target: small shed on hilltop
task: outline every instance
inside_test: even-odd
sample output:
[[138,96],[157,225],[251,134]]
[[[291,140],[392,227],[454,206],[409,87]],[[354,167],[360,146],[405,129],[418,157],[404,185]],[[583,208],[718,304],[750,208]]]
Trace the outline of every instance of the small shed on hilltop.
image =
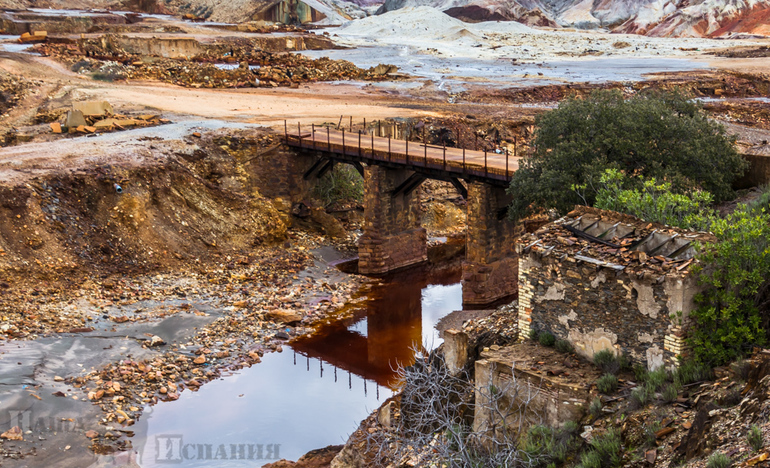
[[300,0],[274,0],[265,2],[252,14],[252,19],[287,24],[301,24],[314,22],[322,20],[327,17],[325,14],[314,8],[307,3]]
[[689,312],[695,308],[693,297],[700,290],[690,270],[695,261],[695,244],[714,240],[711,234],[689,231],[644,221],[629,215],[586,207],[578,207],[566,216],[516,241],[519,258],[519,300],[518,317],[520,338],[528,338],[530,330],[547,331],[559,338],[568,340],[580,354],[591,359],[595,353],[605,349],[627,354],[635,362],[643,363],[651,370],[663,365],[676,366],[678,356],[686,353],[685,341]]

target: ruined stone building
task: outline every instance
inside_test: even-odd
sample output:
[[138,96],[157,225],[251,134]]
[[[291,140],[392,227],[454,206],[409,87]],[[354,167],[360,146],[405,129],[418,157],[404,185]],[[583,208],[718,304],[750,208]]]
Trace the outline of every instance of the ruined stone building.
[[280,1],[270,1],[264,2],[255,12],[252,16],[252,20],[260,20],[288,24],[301,24],[319,21],[327,17],[323,13],[314,8],[307,3],[299,0],[282,0]]
[[647,222],[631,216],[585,207],[580,207],[564,217],[520,238],[517,244],[519,259],[518,281],[519,289],[518,320],[520,339],[527,339],[530,330],[547,331],[570,342],[578,353],[590,359],[598,351],[609,349],[616,353],[625,353],[635,362],[643,363],[651,370],[663,365],[676,365],[678,356],[686,352],[685,341],[689,313],[694,307],[693,297],[699,289],[692,272],[696,244],[714,240],[710,234],[693,232]]

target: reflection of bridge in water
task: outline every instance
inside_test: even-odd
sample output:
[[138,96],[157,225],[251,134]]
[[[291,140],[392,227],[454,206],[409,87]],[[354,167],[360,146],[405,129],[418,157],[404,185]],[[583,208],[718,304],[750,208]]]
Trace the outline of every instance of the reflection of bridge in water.
[[[423,344],[432,336],[438,312],[444,315],[452,310],[431,310],[442,306],[442,304],[423,304],[423,289],[430,285],[447,286],[457,284],[461,278],[459,268],[437,273],[426,273],[424,269],[402,272],[396,277],[388,279],[385,284],[374,286],[369,296],[373,299],[367,302],[348,319],[338,322],[321,326],[312,336],[299,338],[291,343],[291,347],[306,359],[296,357],[295,365],[307,365],[309,371],[318,371],[322,378],[348,379],[348,375],[338,375],[337,369],[351,373],[382,386],[393,388],[397,381],[396,368],[398,364],[408,365],[414,362],[413,346]],[[461,303],[459,285],[457,296],[457,309]],[[316,359],[321,362],[311,364],[311,359]],[[327,363],[334,368],[323,368]]]

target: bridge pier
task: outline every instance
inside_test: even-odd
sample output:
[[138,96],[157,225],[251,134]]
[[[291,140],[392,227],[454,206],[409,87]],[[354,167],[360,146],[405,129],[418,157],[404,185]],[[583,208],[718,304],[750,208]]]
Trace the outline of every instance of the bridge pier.
[[479,306],[490,304],[498,300],[517,294],[518,263],[514,240],[519,231],[523,231],[523,227],[518,228],[507,218],[506,209],[511,200],[504,188],[474,181],[468,184],[467,215],[466,258],[463,264],[462,286],[463,304]]
[[364,214],[365,222],[362,236],[359,240],[359,272],[363,274],[378,275],[427,261],[427,237],[425,229],[420,226],[419,184],[421,180],[410,171],[405,169],[391,169],[380,166],[369,165],[364,170]]

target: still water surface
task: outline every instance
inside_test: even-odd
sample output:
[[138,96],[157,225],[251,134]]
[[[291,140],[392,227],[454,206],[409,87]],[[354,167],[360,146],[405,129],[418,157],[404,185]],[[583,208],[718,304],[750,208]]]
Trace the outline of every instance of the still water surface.
[[140,467],[164,467],[174,462],[177,466],[202,467],[255,467],[283,458],[295,460],[312,449],[344,443],[361,421],[391,395],[396,381],[395,368],[397,363],[412,363],[414,343],[421,342],[432,348],[441,344],[434,327],[438,320],[449,313],[462,308],[462,299],[459,268],[436,272],[414,270],[403,273],[374,286],[350,318],[324,324],[311,336],[298,339],[279,353],[266,354],[261,363],[205,385],[197,392],[184,391],[178,401],[163,403],[146,409],[143,417],[132,428],[136,434],[133,440]]

